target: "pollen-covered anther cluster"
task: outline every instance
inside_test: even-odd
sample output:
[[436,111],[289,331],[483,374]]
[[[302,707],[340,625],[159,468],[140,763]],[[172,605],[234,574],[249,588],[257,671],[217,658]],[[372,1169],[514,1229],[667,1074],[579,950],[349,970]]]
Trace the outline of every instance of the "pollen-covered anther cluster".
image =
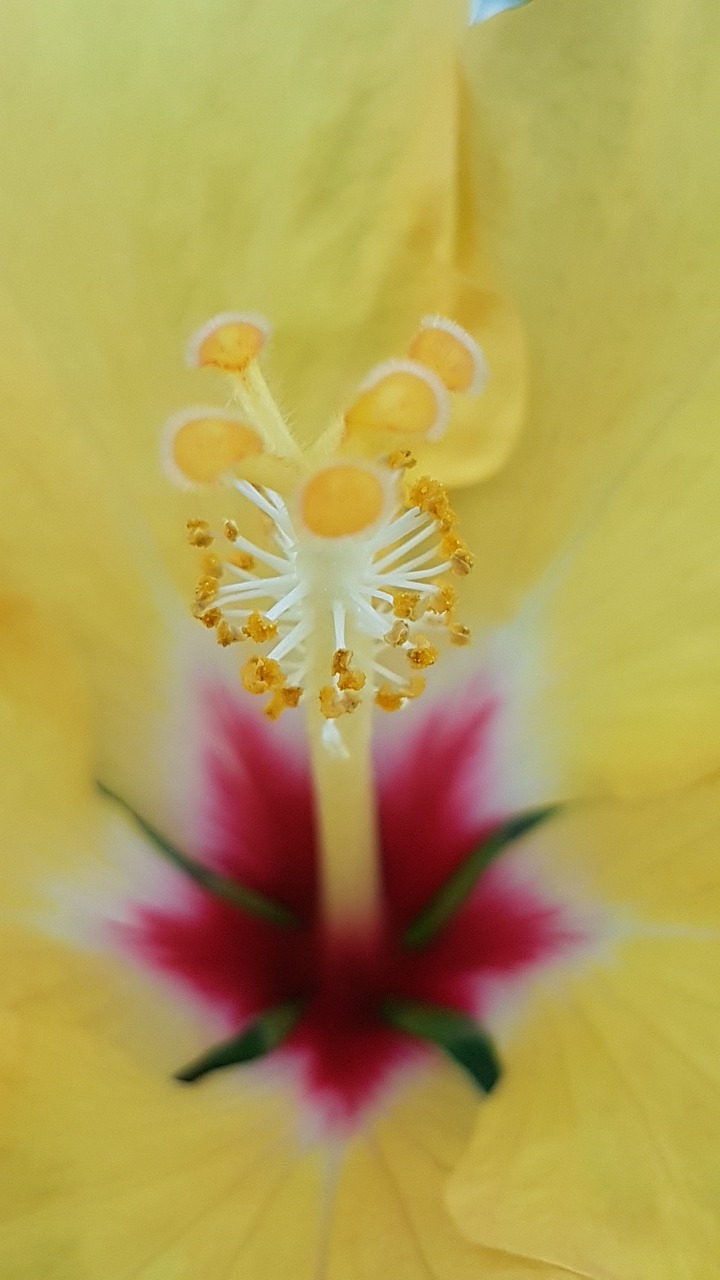
[[426,636],[421,635],[416,637],[414,646],[407,651],[408,660],[413,669],[418,670],[423,670],[433,665],[437,662],[439,655],[437,648],[433,646]]
[[[313,689],[312,705],[333,722],[372,698],[382,710],[398,710],[423,691],[422,673],[436,663],[445,644],[466,645],[471,634],[454,616],[458,596],[446,576],[468,574],[474,558],[457,531],[457,521],[443,486],[427,475],[410,481],[416,451],[439,439],[450,423],[454,399],[481,391],[488,376],[483,353],[471,337],[455,323],[437,315],[424,318],[404,357],[377,366],[359,387],[353,404],[306,450],[300,446],[263,377],[259,358],[270,334],[270,324],[256,313],[234,312],[216,316],[197,332],[188,347],[187,362],[192,368],[211,368],[229,377],[232,396],[226,408],[198,405],[175,414],[163,429],[162,456],[169,477],[186,490],[221,485],[249,504],[262,533],[252,541],[242,533],[243,520],[228,516],[216,529],[203,517],[187,521],[187,540],[203,554],[191,612],[225,649],[239,642],[260,649],[242,666],[242,684],[249,693],[270,696],[264,711],[274,719]],[[325,737],[337,747],[337,730]],[[353,666],[353,647],[363,660]]]
[[298,687],[289,685],[279,664],[273,659],[255,655],[243,667],[241,673],[242,684],[246,691],[255,695],[270,693],[271,697],[265,708],[265,714],[272,720],[278,719],[284,710],[297,706],[302,695],[302,690]]
[[322,716],[327,720],[334,720],[355,710],[360,704],[360,691],[364,689],[367,683],[366,673],[351,666],[353,655],[352,651],[346,648],[337,648],[332,656],[331,669],[331,682],[321,687],[319,694],[319,708]]
[[278,625],[256,610],[250,614],[247,622],[241,629],[243,634],[257,644],[263,644],[277,637],[278,633]]
[[352,669],[350,665],[353,655],[351,650],[343,648],[335,651],[332,662],[332,674],[336,679],[338,689],[342,691],[351,691],[358,692],[365,687],[367,677],[364,672]]

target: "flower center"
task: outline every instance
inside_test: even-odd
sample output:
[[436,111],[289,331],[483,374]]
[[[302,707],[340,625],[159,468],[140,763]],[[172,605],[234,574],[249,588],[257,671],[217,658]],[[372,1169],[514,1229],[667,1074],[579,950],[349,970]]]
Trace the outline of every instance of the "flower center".
[[[242,667],[242,682],[248,693],[271,694],[265,709],[271,720],[298,703],[313,671],[320,671],[319,709],[328,722],[356,709],[365,689],[384,711],[398,710],[425,687],[421,673],[435,664],[444,640],[458,646],[468,643],[469,631],[453,619],[457,595],[447,576],[467,572],[470,558],[454,532],[454,518],[442,488],[424,477],[398,497],[394,470],[341,462],[315,473],[298,495],[293,512],[278,492],[236,479],[234,488],[265,517],[270,536],[262,545],[242,536],[235,521],[227,520],[220,535],[203,522],[190,521],[190,541],[207,549],[196,593],[195,614],[206,627],[213,628],[222,647],[249,640],[257,651]],[[368,670],[355,667],[349,636],[370,641]],[[320,637],[326,653],[316,653]]]
[[[200,518],[188,522],[189,542],[205,551],[193,611],[223,647],[249,641],[254,651],[242,668],[242,685],[251,693],[269,695],[265,712],[273,720],[308,694],[327,726],[322,739],[330,750],[346,749],[334,723],[370,699],[384,711],[398,711],[425,688],[423,673],[435,664],[445,643],[467,644],[470,632],[453,618],[457,597],[447,575],[466,575],[473,559],[457,532],[455,517],[442,486],[427,476],[410,483],[404,478],[415,462],[408,444],[420,438],[435,439],[448,427],[452,394],[473,394],[481,389],[486,375],[481,351],[460,326],[438,317],[425,320],[410,346],[410,358],[380,364],[360,386],[354,405],[303,453],[264,382],[257,360],[270,328],[261,316],[229,312],[212,320],[190,341],[188,363],[217,369],[231,376],[237,415],[215,408],[194,408],[175,416],[166,427],[162,449],[169,474],[187,488],[219,483],[229,486],[264,518],[265,536],[254,541],[243,535],[233,514],[219,531]],[[364,665],[358,665],[354,651],[361,650]]]

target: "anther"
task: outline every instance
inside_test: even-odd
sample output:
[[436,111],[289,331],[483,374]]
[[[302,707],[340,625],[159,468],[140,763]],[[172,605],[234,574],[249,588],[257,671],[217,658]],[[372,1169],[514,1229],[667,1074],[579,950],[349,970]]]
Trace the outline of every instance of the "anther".
[[320,710],[325,719],[330,720],[338,718],[344,714],[345,708],[343,701],[334,685],[326,685],[321,688],[319,692],[319,698]]
[[471,552],[466,547],[456,549],[451,558],[451,567],[453,572],[459,576],[466,576],[471,572],[474,562],[474,557]]
[[382,684],[378,689],[375,696],[375,704],[384,711],[389,712],[399,711],[403,706],[405,700],[401,694],[386,684]]
[[230,624],[224,619],[218,621],[216,633],[218,644],[224,647],[228,647],[234,643],[242,641],[244,637],[241,632]]
[[466,626],[459,624],[455,624],[450,627],[449,632],[451,643],[457,646],[464,646],[470,643],[471,637],[470,629]]
[[247,692],[254,694],[261,694],[282,688],[285,679],[279,664],[272,659],[256,656],[242,666],[241,675],[242,683]]
[[332,675],[337,678],[337,687],[342,691],[351,691],[358,692],[363,689],[366,683],[366,676],[364,672],[352,669],[350,665],[353,656],[351,651],[347,649],[339,649],[334,652],[332,663]]
[[421,613],[420,606],[421,598],[420,593],[406,590],[396,591],[394,598],[393,613],[397,619],[410,621],[417,620]]
[[223,531],[226,539],[231,542],[235,542],[239,535],[239,528],[236,522],[231,519],[226,519],[223,523]]
[[418,479],[409,490],[408,497],[410,504],[431,515],[440,523],[442,527],[451,528],[457,519],[450,505],[447,494],[443,486],[437,481],[427,476],[423,476]]
[[253,611],[242,629],[243,634],[259,645],[277,637],[278,629],[277,624],[257,611]]
[[216,598],[218,585],[216,577],[202,577],[196,586],[195,597],[197,605],[207,605],[213,602]]
[[295,686],[284,686],[273,692],[272,696],[264,709],[264,713],[270,720],[275,721],[288,709],[297,707],[302,695],[302,689]]
[[227,556],[227,563],[247,572],[254,570],[255,566],[255,559],[250,553],[243,551],[237,551]]
[[389,631],[384,635],[383,639],[390,647],[399,647],[403,645],[407,639],[409,634],[409,628],[407,622],[401,619],[397,619]]
[[218,580],[222,577],[223,571],[223,566],[218,556],[213,554],[203,556],[202,565],[203,575],[208,578],[212,578]]
[[435,596],[428,601],[426,607],[428,612],[444,615],[449,614],[457,603],[458,597],[457,591],[451,585],[443,585]]
[[420,670],[426,669],[437,662],[439,655],[438,650],[431,644],[427,638],[423,636],[416,637],[415,646],[407,652],[408,660],[413,668]]
[[206,548],[212,545],[214,537],[210,531],[210,527],[207,521],[200,519],[189,519],[186,524],[187,534],[190,545],[201,548]]
[[211,608],[204,610],[198,609],[195,615],[202,624],[209,629],[213,629],[222,622],[222,614],[220,608]]

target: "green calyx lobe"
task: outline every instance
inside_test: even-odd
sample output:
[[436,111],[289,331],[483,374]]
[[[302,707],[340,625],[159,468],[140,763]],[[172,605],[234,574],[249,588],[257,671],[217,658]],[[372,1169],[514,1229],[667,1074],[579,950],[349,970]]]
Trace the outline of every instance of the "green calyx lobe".
[[219,874],[182,852],[170,842],[120,797],[100,782],[96,783],[99,793],[113,801],[128,814],[161,855],[170,863],[204,889],[244,912],[282,927],[297,926],[301,923],[297,916],[286,906],[252,889]]
[[501,1069],[495,1050],[489,1037],[471,1017],[456,1010],[410,1002],[386,1001],[383,1007],[384,1019],[393,1027],[411,1036],[433,1044],[470,1075],[475,1084],[485,1093],[489,1093],[500,1078]]
[[426,947],[460,910],[476,886],[483,873],[508,846],[534,828],[545,822],[559,811],[559,806],[551,805],[525,811],[507,820],[494,830],[488,838],[474,849],[453,873],[405,931],[403,942],[406,948],[411,950]]
[[175,1079],[183,1083],[193,1083],[210,1073],[223,1068],[248,1062],[267,1055],[279,1047],[292,1031],[302,1014],[303,1003],[296,1000],[267,1011],[236,1036],[212,1047],[188,1065],[175,1073]]

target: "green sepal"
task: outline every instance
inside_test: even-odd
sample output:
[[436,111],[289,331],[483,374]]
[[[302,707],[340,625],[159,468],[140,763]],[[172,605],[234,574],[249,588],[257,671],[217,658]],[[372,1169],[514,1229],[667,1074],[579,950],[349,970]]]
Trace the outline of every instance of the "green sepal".
[[409,949],[418,949],[427,945],[437,934],[458,912],[472,892],[482,874],[506,847],[528,831],[546,821],[559,811],[560,806],[552,805],[526,811],[511,818],[495,830],[486,841],[477,847],[449,878],[409,926],[403,936],[403,945]]
[[473,1080],[485,1093],[489,1093],[497,1083],[501,1074],[501,1067],[491,1039],[471,1017],[456,1010],[410,1002],[388,1001],[383,1004],[383,1016],[390,1025],[410,1035],[434,1044],[470,1075]]
[[296,1001],[270,1009],[237,1036],[214,1046],[194,1061],[174,1073],[174,1078],[183,1083],[193,1083],[211,1072],[250,1061],[265,1056],[280,1046],[294,1028],[303,1010],[303,1001]]
[[119,805],[135,822],[139,828],[166,860],[206,890],[244,912],[281,926],[299,926],[301,922],[294,912],[282,904],[256,891],[219,874],[185,854],[170,843],[126,802],[99,781],[95,784],[99,792]]

